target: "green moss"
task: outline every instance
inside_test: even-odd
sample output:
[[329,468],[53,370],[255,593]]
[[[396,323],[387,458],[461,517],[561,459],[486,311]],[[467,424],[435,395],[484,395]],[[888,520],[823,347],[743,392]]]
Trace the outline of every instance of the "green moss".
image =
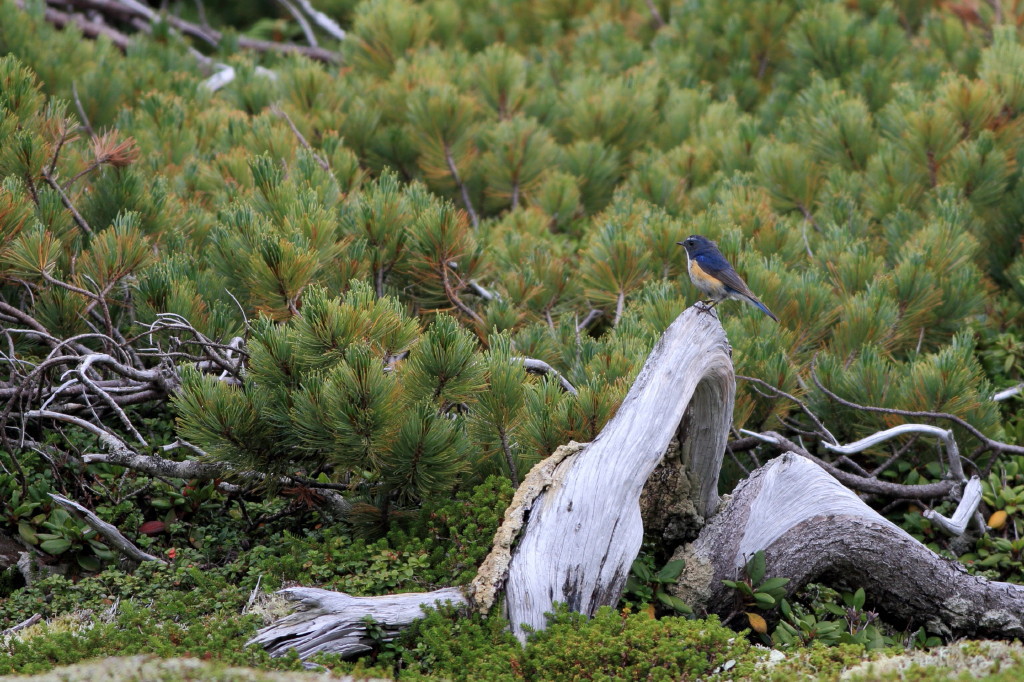
[[729,680],[750,678],[764,654],[752,648],[745,638],[723,626],[713,617],[703,621],[680,618],[653,619],[645,613],[620,612],[604,607],[591,619],[561,609],[551,617],[547,629],[532,635],[524,648],[507,632],[503,618],[461,617],[450,611],[433,611],[401,640],[400,646],[393,656],[401,679],[513,680],[636,679],[671,680],[705,678],[716,673]]

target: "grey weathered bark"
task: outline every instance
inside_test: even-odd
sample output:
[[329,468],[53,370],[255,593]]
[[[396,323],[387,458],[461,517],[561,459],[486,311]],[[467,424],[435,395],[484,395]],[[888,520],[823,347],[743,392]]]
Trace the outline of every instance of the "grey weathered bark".
[[1024,633],[1024,586],[991,581],[967,574],[962,565],[939,556],[873,510],[813,462],[790,452],[769,462],[741,484],[695,542],[678,550],[672,559],[683,559],[688,563],[673,592],[697,611],[727,616],[735,606],[735,593],[720,581],[736,579],[746,561],[755,551],[765,550],[768,577],[788,577],[790,593],[812,581],[852,589],[863,586],[872,606],[893,622],[927,627],[930,632],[953,636],[1021,637]]
[[145,552],[126,538],[116,527],[102,520],[92,512],[76,502],[58,494],[50,493],[49,496],[59,505],[69,512],[85,521],[88,525],[99,533],[113,548],[134,561],[153,561],[164,564],[168,563],[161,558]]
[[[678,317],[659,340],[615,416],[590,445],[566,445],[531,470],[520,487],[495,538],[494,547],[471,586],[472,605],[486,611],[503,589],[510,622],[519,638],[524,638],[523,623],[542,630],[555,601],[568,603],[571,608],[591,615],[599,606],[616,604],[643,538],[639,501],[642,488],[674,439],[681,441],[681,462],[689,479],[694,506],[700,515],[711,514],[718,505],[717,479],[732,417],[735,387],[729,346],[723,329],[715,316],[691,307]],[[263,629],[252,641],[267,644],[276,655],[293,646],[304,656],[320,650],[336,651],[336,632],[352,633],[367,614],[383,624],[388,613],[366,611],[374,605],[337,593],[337,599],[328,600],[323,591],[315,591],[315,605]],[[462,603],[462,592],[442,591],[425,595],[393,595],[388,603],[414,607],[458,594],[457,603]],[[369,645],[365,637],[347,647]],[[293,589],[285,594],[290,597],[300,594]]]

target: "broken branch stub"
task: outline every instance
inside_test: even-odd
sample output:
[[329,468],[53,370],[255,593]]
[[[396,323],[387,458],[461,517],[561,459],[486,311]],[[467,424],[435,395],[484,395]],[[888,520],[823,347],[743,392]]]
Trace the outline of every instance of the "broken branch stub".
[[718,476],[732,418],[735,390],[731,351],[723,328],[715,316],[692,307],[683,312],[662,335],[618,411],[593,442],[571,459],[551,482],[549,488],[533,501],[528,524],[512,556],[506,583],[506,608],[514,633],[522,640],[526,635],[525,625],[535,630],[543,629],[555,602],[565,602],[571,610],[591,615],[601,606],[616,604],[643,538],[639,500],[644,484],[662,459],[671,440],[678,435],[682,449],[682,464],[691,482],[697,512],[706,518],[716,510]]

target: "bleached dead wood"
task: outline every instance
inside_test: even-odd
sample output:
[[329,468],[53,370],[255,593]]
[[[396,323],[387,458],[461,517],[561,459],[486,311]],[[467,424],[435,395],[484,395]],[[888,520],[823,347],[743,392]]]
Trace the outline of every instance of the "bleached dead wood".
[[[696,540],[675,553],[687,563],[674,591],[697,611],[729,616],[737,606],[735,593],[721,583],[738,577],[746,561],[758,550],[766,551],[769,576],[790,577],[790,591],[815,580],[843,587],[864,587],[875,607],[899,621],[927,625],[932,632],[1016,638],[1024,634],[1024,587],[969,577],[958,563],[942,559],[876,512],[822,467],[831,466],[806,452],[783,454],[752,474],[720,508],[716,485],[732,417],[735,383],[727,339],[716,317],[690,308],[671,325],[655,347],[618,412],[593,443],[564,445],[527,475],[509,507],[492,549],[469,589],[378,598],[388,609],[338,593],[294,588],[286,596],[302,599],[309,608],[263,629],[254,640],[278,655],[293,647],[304,657],[319,651],[364,651],[373,644],[358,623],[369,613],[389,637],[408,622],[410,605],[429,604],[444,597],[486,612],[503,592],[510,626],[522,640],[526,625],[540,630],[556,601],[588,615],[603,605],[616,603],[642,539],[639,500],[642,488],[674,439],[679,439],[681,469],[694,510],[707,521]],[[760,436],[788,449],[799,447],[771,431]],[[934,495],[945,495],[964,482],[957,480],[935,487]],[[976,483],[967,485],[970,505]],[[947,451],[960,462],[954,444]]]
[[873,434],[848,445],[838,445],[826,442],[822,444],[826,449],[843,454],[850,454],[860,452],[892,438],[910,433],[933,436],[942,442],[946,450],[950,476],[961,481],[967,480],[963,470],[959,450],[952,431],[925,424],[903,424]]
[[686,560],[686,567],[673,591],[696,611],[728,616],[736,606],[735,593],[720,581],[737,579],[745,562],[758,550],[766,551],[767,577],[789,577],[787,588],[791,592],[812,581],[850,589],[864,587],[872,606],[895,622],[927,627],[929,631],[954,636],[1021,637],[1024,633],[1024,586],[992,581],[969,575],[959,563],[940,557],[866,505],[862,500],[813,462],[790,452],[769,462],[737,487],[730,499],[704,529],[697,541],[677,550],[673,558]]
[[305,658],[315,653],[332,653],[349,656],[370,651],[375,641],[368,633],[369,618],[380,629],[375,639],[386,641],[392,639],[415,620],[423,616],[422,606],[434,606],[438,603],[466,605],[468,601],[460,588],[446,588],[427,593],[405,594],[370,597],[355,597],[342,593],[313,588],[296,587],[278,591],[287,599],[299,602],[299,609],[270,627],[262,630],[249,642],[263,645],[272,655],[281,655],[294,648],[300,657]]
[[616,604],[644,536],[638,500],[644,485],[664,455],[672,438],[679,434],[683,466],[694,484],[694,500],[698,513],[705,517],[716,510],[718,475],[732,417],[735,381],[727,338],[716,316],[690,308],[677,318],[660,338],[615,416],[585,450],[566,462],[564,471],[533,504],[528,525],[513,554],[506,583],[506,607],[513,630],[520,639],[526,638],[523,625],[542,630],[555,602],[566,603],[571,610],[591,615],[602,605]]

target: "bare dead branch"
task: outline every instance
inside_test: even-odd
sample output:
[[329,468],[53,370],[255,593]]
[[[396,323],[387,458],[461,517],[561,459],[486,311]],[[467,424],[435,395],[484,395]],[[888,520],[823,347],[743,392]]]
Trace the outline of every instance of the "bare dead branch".
[[844,485],[856,491],[896,498],[932,498],[945,497],[960,486],[958,482],[948,480],[930,484],[912,485],[899,484],[872,478],[867,478],[846,472],[815,456],[799,445],[777,433],[772,431],[758,433],[741,430],[742,433],[758,438],[767,443],[774,445],[784,452],[791,451],[815,463]]
[[[111,40],[113,44],[122,50],[127,49],[131,39],[126,35],[102,23],[92,21],[81,15],[65,12],[48,7],[45,11],[44,16],[46,21],[59,28],[74,24],[86,37],[93,38],[104,36]],[[20,9],[25,10],[24,0],[14,0],[14,4]]]
[[58,494],[49,493],[50,498],[67,511],[83,521],[103,537],[113,548],[129,558],[138,562],[151,561],[166,564],[166,561],[142,550],[125,537],[116,527],[104,521],[80,504]]
[[[161,20],[182,34],[202,41],[213,47],[219,47],[223,35],[215,30],[192,23],[170,14],[161,15],[154,10],[135,0],[46,0],[48,4],[64,7],[69,6],[92,10],[131,23],[132,17],[151,24]],[[264,52],[296,53],[314,60],[330,63],[340,63],[340,57],[336,52],[318,47],[261,40],[239,35],[236,41],[240,48]],[[129,37],[104,25],[89,21],[79,15],[48,9],[46,16],[48,22],[62,26],[73,21],[87,36],[106,35],[122,49],[126,49],[130,41]],[[23,8],[23,0],[16,0],[18,6]]]
[[78,227],[87,235],[91,236],[93,232],[91,228],[76,208],[59,184],[55,182],[50,172],[43,169],[42,174],[44,179],[51,188],[57,193],[66,209],[71,213],[73,219]]
[[579,322],[576,327],[577,332],[581,332],[593,325],[599,318],[603,316],[603,311],[596,309],[591,309],[582,321]]
[[770,391],[775,394],[786,398],[798,405],[805,414],[810,418],[817,428],[820,435],[826,438],[833,443],[838,443],[838,441],[831,432],[827,429],[816,415],[807,407],[805,403],[794,396],[760,379],[741,375],[737,375],[736,378],[754,383]]
[[993,401],[1004,401],[1024,391],[1024,381],[1012,387],[1000,391],[994,394],[992,398]]
[[344,41],[347,36],[346,32],[342,29],[338,23],[324,13],[319,11],[314,8],[309,0],[296,0],[299,5],[319,27],[338,41]]
[[470,217],[474,229],[479,229],[479,218],[474,208],[470,199],[468,189],[461,179],[451,154],[450,145],[445,141],[444,146],[445,160],[454,182],[459,189],[462,197],[465,208]]
[[831,399],[843,406],[862,411],[902,416],[921,419],[926,418],[948,420],[962,427],[983,444],[987,450],[993,450],[998,452],[1024,455],[1024,446],[1018,446],[994,440],[986,436],[978,429],[957,415],[948,413],[925,411],[913,411],[882,407],[861,405],[842,398],[824,386],[817,375],[813,361],[810,374],[816,386]]
[[469,287],[476,295],[485,300],[488,301],[494,300],[497,296],[474,280],[470,279],[467,283]]
[[949,470],[952,477],[962,482],[967,480],[961,464],[959,450],[952,432],[938,427],[922,424],[904,424],[878,432],[848,445],[822,443],[826,449],[843,454],[851,454],[863,451],[877,444],[898,436],[910,433],[931,435],[942,441],[946,449]]
[[502,428],[499,428],[500,440],[503,452],[510,474],[510,479],[513,488],[518,488],[520,484],[520,479],[514,456],[511,451],[506,431]]
[[659,29],[665,27],[666,23],[655,3],[654,0],[644,0],[647,6],[655,26]]
[[41,621],[43,616],[37,612],[36,614],[21,622],[0,632],[0,636],[5,636],[27,628]]
[[299,25],[309,45],[316,47],[320,47],[311,26],[304,15],[288,0],[277,0],[278,3],[283,6],[296,21]]
[[[288,114],[276,104],[270,107],[271,112],[285,120],[289,127],[300,143],[313,157],[322,168],[329,173],[331,172],[330,166],[326,160],[316,152],[310,144],[298,129]],[[287,0],[278,0],[283,2]]]
[[564,390],[574,396],[578,396],[578,392],[573,385],[556,370],[547,363],[541,360],[532,358],[516,357],[512,361],[522,363],[527,372],[538,374],[545,374],[550,375],[557,379]]
[[[52,336],[45,327],[31,316],[15,307],[0,299],[0,312],[17,320],[39,334],[39,337],[52,347],[58,346],[60,344],[59,340]],[[15,330],[6,330],[10,332]]]
[[[266,475],[256,472],[236,470],[224,464],[202,460],[187,460],[179,462],[152,455],[143,455],[126,447],[116,452],[85,454],[82,459],[84,463],[107,463],[125,467],[151,476],[183,479],[214,480],[224,478],[239,478],[272,483],[282,487],[294,485],[295,481],[290,477],[284,476],[269,480]],[[325,510],[340,518],[348,515],[351,510],[351,503],[337,492],[322,486],[318,488],[319,497]],[[204,453],[193,445],[189,445],[193,452]],[[239,492],[236,487],[232,492]],[[313,483],[307,487],[314,487]]]
[[994,12],[993,24],[998,25],[1003,24],[1003,9],[1001,0],[987,0],[988,3],[992,8]]
[[90,388],[92,393],[98,396],[117,416],[128,432],[143,446],[149,447],[143,436],[139,433],[125,413],[110,394],[94,382],[88,375],[88,370],[94,359],[102,356],[94,355],[85,357],[80,366],[65,373],[74,373],[79,381]]
[[[948,518],[932,509],[924,510],[923,516],[933,522],[950,535],[959,536],[964,534],[970,521],[975,515],[982,500],[982,488],[979,476],[973,476],[964,488],[961,499],[952,518]],[[985,523],[978,523],[980,532],[985,532]]]
[[449,266],[447,262],[440,263],[440,272],[443,288],[448,299],[458,310],[471,319],[482,329],[484,325],[484,321],[479,315],[461,300],[452,286],[449,280]]

